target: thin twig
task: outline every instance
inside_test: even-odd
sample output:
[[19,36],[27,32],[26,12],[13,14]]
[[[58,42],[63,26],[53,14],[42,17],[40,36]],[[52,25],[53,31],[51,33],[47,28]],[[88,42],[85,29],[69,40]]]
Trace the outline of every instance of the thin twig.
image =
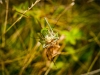
[[96,56],[88,70],[87,75],[88,75],[88,74],[97,60],[100,55],[100,52],[98,52],[97,56]]
[[[13,24],[9,27],[5,33],[9,31],[16,23],[22,19],[23,15],[21,15]],[[22,13],[24,14],[33,8],[40,0],[36,0],[34,4],[32,3],[31,7],[30,7]]]
[[89,74],[86,73],[84,74],[80,74],[82,75],[93,75],[100,72],[100,69],[98,69],[96,70],[93,71],[87,73]]
[[72,3],[68,6],[67,6],[63,12],[57,17],[56,26],[59,19],[60,19],[62,15],[64,15],[65,12],[75,4],[74,0],[72,0]]

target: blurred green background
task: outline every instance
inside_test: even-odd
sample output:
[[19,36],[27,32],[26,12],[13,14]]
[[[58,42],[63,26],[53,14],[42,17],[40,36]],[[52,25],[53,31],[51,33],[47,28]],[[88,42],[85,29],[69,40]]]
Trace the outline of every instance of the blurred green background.
[[[72,4],[72,0],[40,0],[40,2],[36,3],[34,7],[30,10],[23,14],[35,1],[36,0],[0,0],[0,11],[0,75],[79,75],[96,70],[100,69],[100,4],[100,0],[75,0],[74,5],[70,5]],[[65,38],[60,41],[60,46],[61,46],[60,50],[62,53],[58,56],[56,57],[55,61],[55,65],[49,62],[46,57],[45,52],[42,46],[39,42],[40,40],[38,35],[40,32],[41,28],[45,27],[44,17],[47,17],[48,21],[55,32],[59,32],[58,33],[60,37],[65,36],[63,37]],[[98,75],[100,74],[100,70],[99,71],[99,72],[92,75]],[[20,19],[19,20],[19,21],[16,20]]]

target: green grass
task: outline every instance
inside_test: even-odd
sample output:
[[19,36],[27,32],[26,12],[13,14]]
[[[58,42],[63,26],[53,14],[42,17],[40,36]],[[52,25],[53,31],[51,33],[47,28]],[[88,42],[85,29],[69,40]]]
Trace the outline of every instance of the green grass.
[[[18,1],[7,0],[7,2],[3,2],[3,4],[0,4],[0,13],[1,11],[0,18],[0,68],[0,75],[79,75],[88,73],[92,72],[93,75],[94,71],[95,70],[99,70],[100,68],[99,64],[100,64],[100,36],[100,20],[99,22],[100,16],[99,17],[100,10],[100,6],[94,1],[91,2],[83,1],[76,0],[74,5],[69,5],[72,3],[71,0],[58,0],[60,1],[54,0],[46,0],[46,2],[42,0],[39,2],[35,3],[35,1],[31,0],[27,1],[27,0],[22,1],[22,2],[18,0]],[[44,17],[47,17],[50,24],[55,33],[56,31],[60,37],[59,41],[60,47],[59,52],[60,50],[60,54],[55,57],[54,62],[55,60],[55,65],[49,61],[48,60],[45,52],[46,52],[44,48],[43,50],[42,44],[38,41],[42,41],[42,40],[38,38],[42,36],[41,35],[39,36],[41,29],[46,27]],[[94,74],[94,75],[98,75],[99,71]]]

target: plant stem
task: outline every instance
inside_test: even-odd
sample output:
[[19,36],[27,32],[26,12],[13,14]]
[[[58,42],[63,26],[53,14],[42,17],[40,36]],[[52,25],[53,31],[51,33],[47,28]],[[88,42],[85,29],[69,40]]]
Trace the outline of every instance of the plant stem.
[[6,2],[6,12],[4,25],[2,38],[2,47],[6,46],[5,45],[5,35],[7,23],[8,15],[8,10],[9,4],[9,0],[4,1]]

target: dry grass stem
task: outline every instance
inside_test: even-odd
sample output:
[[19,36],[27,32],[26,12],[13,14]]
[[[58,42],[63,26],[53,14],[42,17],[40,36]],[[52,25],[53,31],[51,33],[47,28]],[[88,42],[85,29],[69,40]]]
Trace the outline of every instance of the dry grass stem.
[[6,28],[7,24],[8,14],[9,2],[9,0],[4,1],[6,2],[6,10],[5,19],[3,32],[2,39],[2,47],[6,46],[5,45],[5,39],[6,41],[5,36]]

